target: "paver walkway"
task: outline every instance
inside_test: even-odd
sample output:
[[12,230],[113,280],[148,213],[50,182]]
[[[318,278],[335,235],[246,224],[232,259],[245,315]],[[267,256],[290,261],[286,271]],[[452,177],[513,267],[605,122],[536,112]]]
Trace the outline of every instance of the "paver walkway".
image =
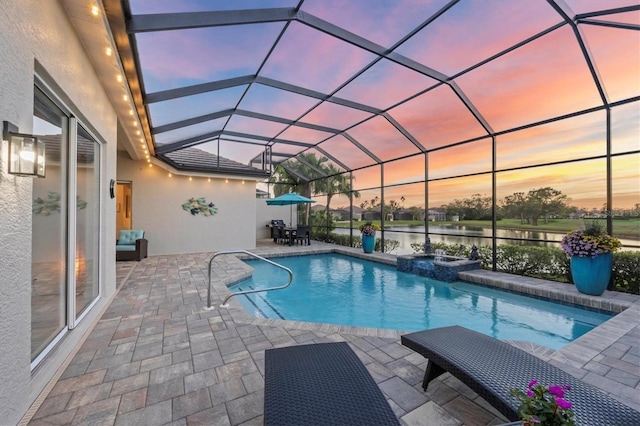
[[[369,370],[404,425],[496,425],[507,421],[475,393],[448,373],[433,382],[426,393],[419,388],[426,363],[425,359],[399,344],[399,333],[392,331],[250,318],[233,298],[228,309],[217,307],[228,292],[225,283],[247,274],[247,267],[233,256],[220,256],[214,261],[212,295],[214,310],[205,311],[207,292],[207,268],[212,253],[150,257],[140,262],[118,263],[118,276],[124,283],[108,309],[90,333],[30,421],[31,425],[69,424],[142,425],[262,425],[264,350],[273,347],[331,341],[347,341]],[[638,390],[639,373],[628,366],[637,366],[638,330],[637,326],[626,335],[628,345],[611,344],[610,355],[617,360],[608,368],[619,370],[608,380],[615,381],[619,375],[633,389]],[[286,247],[261,244],[255,252],[259,254],[327,250],[326,245],[315,242],[309,247]],[[376,255],[389,262],[390,256]]]

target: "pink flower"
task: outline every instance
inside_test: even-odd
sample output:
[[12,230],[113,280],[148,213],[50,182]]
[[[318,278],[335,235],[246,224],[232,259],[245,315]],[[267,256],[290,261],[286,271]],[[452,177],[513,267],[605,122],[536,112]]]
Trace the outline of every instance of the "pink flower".
[[559,397],[555,399],[556,404],[561,408],[564,409],[571,409],[572,405],[571,402],[565,400],[560,397]]
[[549,387],[549,392],[555,396],[559,398],[561,398],[564,396],[564,392],[561,386],[555,385],[553,385]]
[[530,390],[529,389],[526,393],[526,396],[530,398],[533,398],[534,396],[534,392]]
[[538,380],[537,379],[533,379],[529,384],[528,387],[531,388],[537,384],[538,382]]

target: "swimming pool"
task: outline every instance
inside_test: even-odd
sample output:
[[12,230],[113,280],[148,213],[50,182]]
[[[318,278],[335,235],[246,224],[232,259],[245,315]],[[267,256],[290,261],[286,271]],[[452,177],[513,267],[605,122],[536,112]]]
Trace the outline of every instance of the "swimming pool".
[[[287,289],[240,296],[239,300],[248,312],[257,317],[411,331],[454,325],[460,325],[500,339],[529,341],[557,350],[613,316],[458,281],[447,283],[398,271],[392,266],[338,254],[317,255],[278,258],[273,260],[291,269],[295,275],[292,284]],[[245,262],[255,269],[252,277],[230,287],[232,292],[256,288],[267,288],[281,285],[289,280],[286,272],[265,262],[249,260]]]

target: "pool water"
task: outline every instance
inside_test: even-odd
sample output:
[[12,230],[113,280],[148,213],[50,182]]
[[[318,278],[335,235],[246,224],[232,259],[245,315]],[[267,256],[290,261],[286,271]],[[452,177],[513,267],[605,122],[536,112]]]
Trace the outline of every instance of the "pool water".
[[[529,341],[557,350],[613,316],[458,281],[447,283],[398,271],[392,266],[337,254],[318,255],[278,258],[273,260],[291,269],[295,278],[287,289],[240,296],[238,298],[248,312],[257,317],[411,331],[454,325],[460,325],[499,339]],[[232,292],[280,286],[288,281],[288,272],[264,262],[251,260],[246,262],[254,269],[253,277],[229,287]]]

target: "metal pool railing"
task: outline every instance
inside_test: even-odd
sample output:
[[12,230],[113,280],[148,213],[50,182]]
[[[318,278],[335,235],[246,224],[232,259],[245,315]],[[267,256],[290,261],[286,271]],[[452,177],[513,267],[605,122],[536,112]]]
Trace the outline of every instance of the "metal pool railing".
[[253,253],[245,250],[234,250],[232,251],[222,251],[215,254],[210,258],[208,269],[208,281],[207,304],[206,310],[212,310],[211,301],[211,268],[213,260],[219,255],[230,254],[245,254],[266,262],[287,271],[289,275],[289,278],[287,283],[281,286],[264,289],[258,289],[248,290],[236,293],[232,293],[225,298],[220,306],[225,308],[228,307],[227,303],[230,298],[236,296],[246,294],[283,289],[290,285],[293,279],[293,273],[289,268]]

